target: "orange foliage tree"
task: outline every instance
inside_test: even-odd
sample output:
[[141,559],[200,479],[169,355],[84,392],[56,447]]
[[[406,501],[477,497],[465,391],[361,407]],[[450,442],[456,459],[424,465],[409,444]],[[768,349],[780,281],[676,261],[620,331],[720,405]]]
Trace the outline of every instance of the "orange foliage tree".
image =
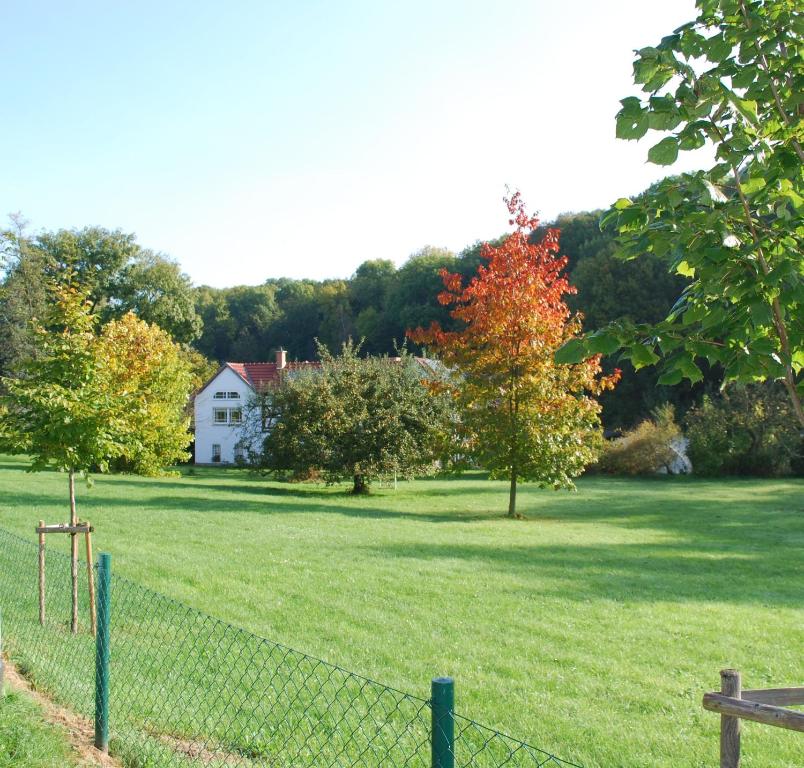
[[437,324],[407,332],[412,341],[426,345],[443,363],[449,374],[433,386],[445,388],[453,394],[461,415],[458,428],[462,453],[490,471],[492,478],[510,479],[509,517],[516,517],[517,480],[535,480],[543,487],[573,488],[572,479],[597,458],[602,442],[599,404],[591,396],[615,385],[620,373],[602,377],[599,354],[572,366],[554,363],[554,351],[581,332],[581,315],[571,313],[563,297],[575,291],[562,273],[568,259],[559,255],[559,230],[550,228],[538,242],[531,241],[539,219],[527,214],[518,192],[505,201],[515,229],[498,248],[485,243],[481,253],[485,262],[466,286],[460,275],[441,270],[445,289],[437,298],[442,305],[453,305],[451,316],[459,322],[459,330],[446,331]]

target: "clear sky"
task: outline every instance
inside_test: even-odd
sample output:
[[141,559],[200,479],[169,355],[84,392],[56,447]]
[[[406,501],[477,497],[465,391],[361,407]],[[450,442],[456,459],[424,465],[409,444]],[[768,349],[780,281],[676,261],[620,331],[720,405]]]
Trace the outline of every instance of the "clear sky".
[[[501,201],[506,185],[520,189],[526,202],[546,220],[563,211],[604,207],[618,197],[636,193],[665,173],[645,162],[650,136],[638,144],[614,140],[614,119],[619,99],[636,92],[631,82],[632,49],[652,44],[694,16],[694,0],[236,0],[38,1],[0,0],[3,40],[0,50],[0,214],[20,210],[36,230],[99,225],[136,233],[140,243],[177,259],[195,282],[219,286],[261,282],[269,277],[347,277],[366,258],[389,258],[399,263],[425,244],[457,249],[505,231],[508,218]],[[685,168],[703,164],[702,158],[687,158]]]

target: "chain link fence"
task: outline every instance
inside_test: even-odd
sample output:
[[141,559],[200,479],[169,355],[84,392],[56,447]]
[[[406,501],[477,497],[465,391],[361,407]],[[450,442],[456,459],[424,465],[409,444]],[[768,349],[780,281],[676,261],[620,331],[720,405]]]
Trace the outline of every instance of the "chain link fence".
[[[421,768],[535,768],[539,766],[579,766],[454,713],[451,706],[439,712],[430,701],[400,691],[230,625],[119,576],[111,576],[110,651],[108,723],[111,750],[130,768],[204,766],[210,768],[292,767]],[[37,545],[0,528],[0,604],[6,653],[28,679],[60,704],[89,719],[96,716],[96,656],[102,647],[89,632],[89,607],[85,589],[80,590],[81,632],[70,633],[70,561],[64,554],[48,552],[46,564],[47,610],[44,626],[39,623],[37,588]]]

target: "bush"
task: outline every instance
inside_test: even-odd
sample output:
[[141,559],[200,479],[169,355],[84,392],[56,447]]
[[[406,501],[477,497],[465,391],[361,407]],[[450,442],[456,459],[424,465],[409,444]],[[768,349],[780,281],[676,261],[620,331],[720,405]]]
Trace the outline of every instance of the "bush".
[[794,466],[800,463],[801,439],[795,415],[786,393],[780,385],[772,384],[732,385],[716,398],[705,397],[701,405],[688,411],[686,420],[689,443],[688,451],[696,473],[709,476],[732,475],[774,476],[790,474]]
[[621,437],[607,443],[605,447],[599,463],[599,471],[611,474],[634,475],[651,474],[668,467],[678,456],[672,444],[681,437],[681,431],[675,421],[673,407],[667,404],[656,408],[651,419],[644,420],[634,429],[626,433]]

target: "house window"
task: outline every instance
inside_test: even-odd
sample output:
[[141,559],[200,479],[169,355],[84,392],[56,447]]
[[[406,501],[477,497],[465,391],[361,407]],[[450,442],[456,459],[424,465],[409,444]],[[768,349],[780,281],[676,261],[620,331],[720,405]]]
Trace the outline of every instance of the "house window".
[[213,394],[213,399],[226,399],[226,397],[227,393],[222,391],[218,391]]
[[229,420],[231,424],[242,424],[242,412],[241,408],[229,409]]
[[236,463],[241,463],[245,461],[244,451],[242,445],[239,444],[234,447],[234,459]]
[[231,399],[240,399],[240,395],[239,392],[231,391],[229,392],[228,393],[228,398]]
[[226,424],[228,420],[228,414],[227,409],[223,408],[215,408],[213,411],[213,420],[215,424]]
[[212,463],[219,463],[221,460],[221,444],[212,444]]

